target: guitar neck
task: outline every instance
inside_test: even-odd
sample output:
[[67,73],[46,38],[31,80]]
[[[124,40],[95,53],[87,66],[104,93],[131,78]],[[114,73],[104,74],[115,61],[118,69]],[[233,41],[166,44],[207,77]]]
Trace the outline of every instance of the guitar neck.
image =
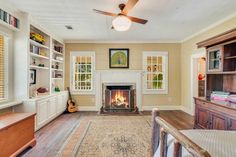
[[69,98],[72,102],[72,98],[69,87],[68,86],[67,90],[68,88]]

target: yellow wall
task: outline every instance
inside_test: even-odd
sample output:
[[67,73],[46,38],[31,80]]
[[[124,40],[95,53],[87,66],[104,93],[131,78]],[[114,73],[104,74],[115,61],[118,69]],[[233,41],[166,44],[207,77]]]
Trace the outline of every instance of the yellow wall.
[[[180,77],[180,54],[181,44],[171,44],[173,43],[167,44],[102,44],[92,43],[86,44],[80,43],[69,43],[65,45],[66,49],[66,68],[65,87],[69,86],[69,81],[70,53],[72,51],[95,51],[96,55],[96,70],[109,70],[109,48],[130,48],[130,70],[142,70],[142,51],[168,51],[169,53],[169,95],[143,95],[143,106],[167,105],[180,105],[180,86],[180,82],[181,84]],[[79,100],[77,105],[84,106],[95,106],[95,99],[94,95],[86,96],[77,95],[73,97]]]
[[197,43],[206,39],[214,36],[234,28],[236,27],[236,17],[235,17],[231,19],[226,21],[219,25],[211,29],[192,38],[182,43],[181,48],[181,105],[183,105],[187,108],[185,109],[190,109],[191,107],[192,97],[191,99],[190,78],[190,71],[191,59],[191,55],[201,50],[197,48],[196,42]]

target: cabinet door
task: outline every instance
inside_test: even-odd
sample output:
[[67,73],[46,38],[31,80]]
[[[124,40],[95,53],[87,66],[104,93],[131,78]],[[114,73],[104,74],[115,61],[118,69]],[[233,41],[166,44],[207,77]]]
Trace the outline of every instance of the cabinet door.
[[47,98],[46,100],[42,100],[37,102],[37,127],[39,127],[43,125],[48,119],[48,107],[49,101]]
[[223,116],[216,113],[211,113],[210,129],[221,130],[227,130],[227,121],[226,117]]
[[228,124],[228,130],[236,130],[236,120],[234,119],[229,119]]
[[57,96],[57,112],[58,114],[62,112],[64,107],[63,106],[63,98],[62,94],[61,94]]
[[222,71],[222,48],[220,47],[216,47],[208,49],[208,57],[207,55],[208,59],[208,72],[211,72]]
[[195,122],[197,126],[195,127],[199,128],[206,129],[208,128],[209,116],[209,111],[205,110],[207,109],[198,108],[197,106],[196,111],[196,117]]
[[57,111],[56,110],[57,101],[57,97],[52,97],[51,99],[50,97],[48,108],[48,118],[50,119],[56,116]]

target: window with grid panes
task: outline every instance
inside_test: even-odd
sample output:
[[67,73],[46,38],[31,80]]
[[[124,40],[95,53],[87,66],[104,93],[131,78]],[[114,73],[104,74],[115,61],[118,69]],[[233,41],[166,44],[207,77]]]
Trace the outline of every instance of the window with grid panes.
[[168,92],[168,76],[167,78],[168,72],[168,52],[144,52],[143,57],[143,68],[145,72],[144,81],[144,93],[150,93],[150,94],[154,93],[167,94]]
[[73,59],[72,66],[73,74],[72,85],[73,91],[92,91],[93,89],[93,84],[94,66],[94,57],[95,57],[94,53],[90,52],[76,52],[72,53],[72,61]]

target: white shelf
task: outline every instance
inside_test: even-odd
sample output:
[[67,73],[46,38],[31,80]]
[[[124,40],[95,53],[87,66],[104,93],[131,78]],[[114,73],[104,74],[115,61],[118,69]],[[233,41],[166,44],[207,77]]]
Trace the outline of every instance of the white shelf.
[[55,54],[61,55],[64,56],[62,55],[64,54],[57,51],[53,50],[51,51]]
[[62,80],[64,78],[52,78],[52,80]]
[[17,28],[13,26],[8,23],[5,22],[0,19],[0,24],[14,31],[19,31],[19,28]]
[[58,71],[63,72],[63,69],[56,69],[52,68],[53,71]]
[[33,69],[39,69],[48,70],[50,68],[46,67],[42,67],[34,65],[30,65],[30,68]]
[[63,65],[63,61],[52,59],[53,62],[62,63]]
[[49,57],[44,56],[32,53],[31,51],[30,54],[30,55],[34,57],[46,59],[47,59],[48,61]]
[[38,47],[46,49],[48,49],[50,48],[46,46],[35,41],[31,39],[28,40],[30,40],[30,44],[31,44]]

